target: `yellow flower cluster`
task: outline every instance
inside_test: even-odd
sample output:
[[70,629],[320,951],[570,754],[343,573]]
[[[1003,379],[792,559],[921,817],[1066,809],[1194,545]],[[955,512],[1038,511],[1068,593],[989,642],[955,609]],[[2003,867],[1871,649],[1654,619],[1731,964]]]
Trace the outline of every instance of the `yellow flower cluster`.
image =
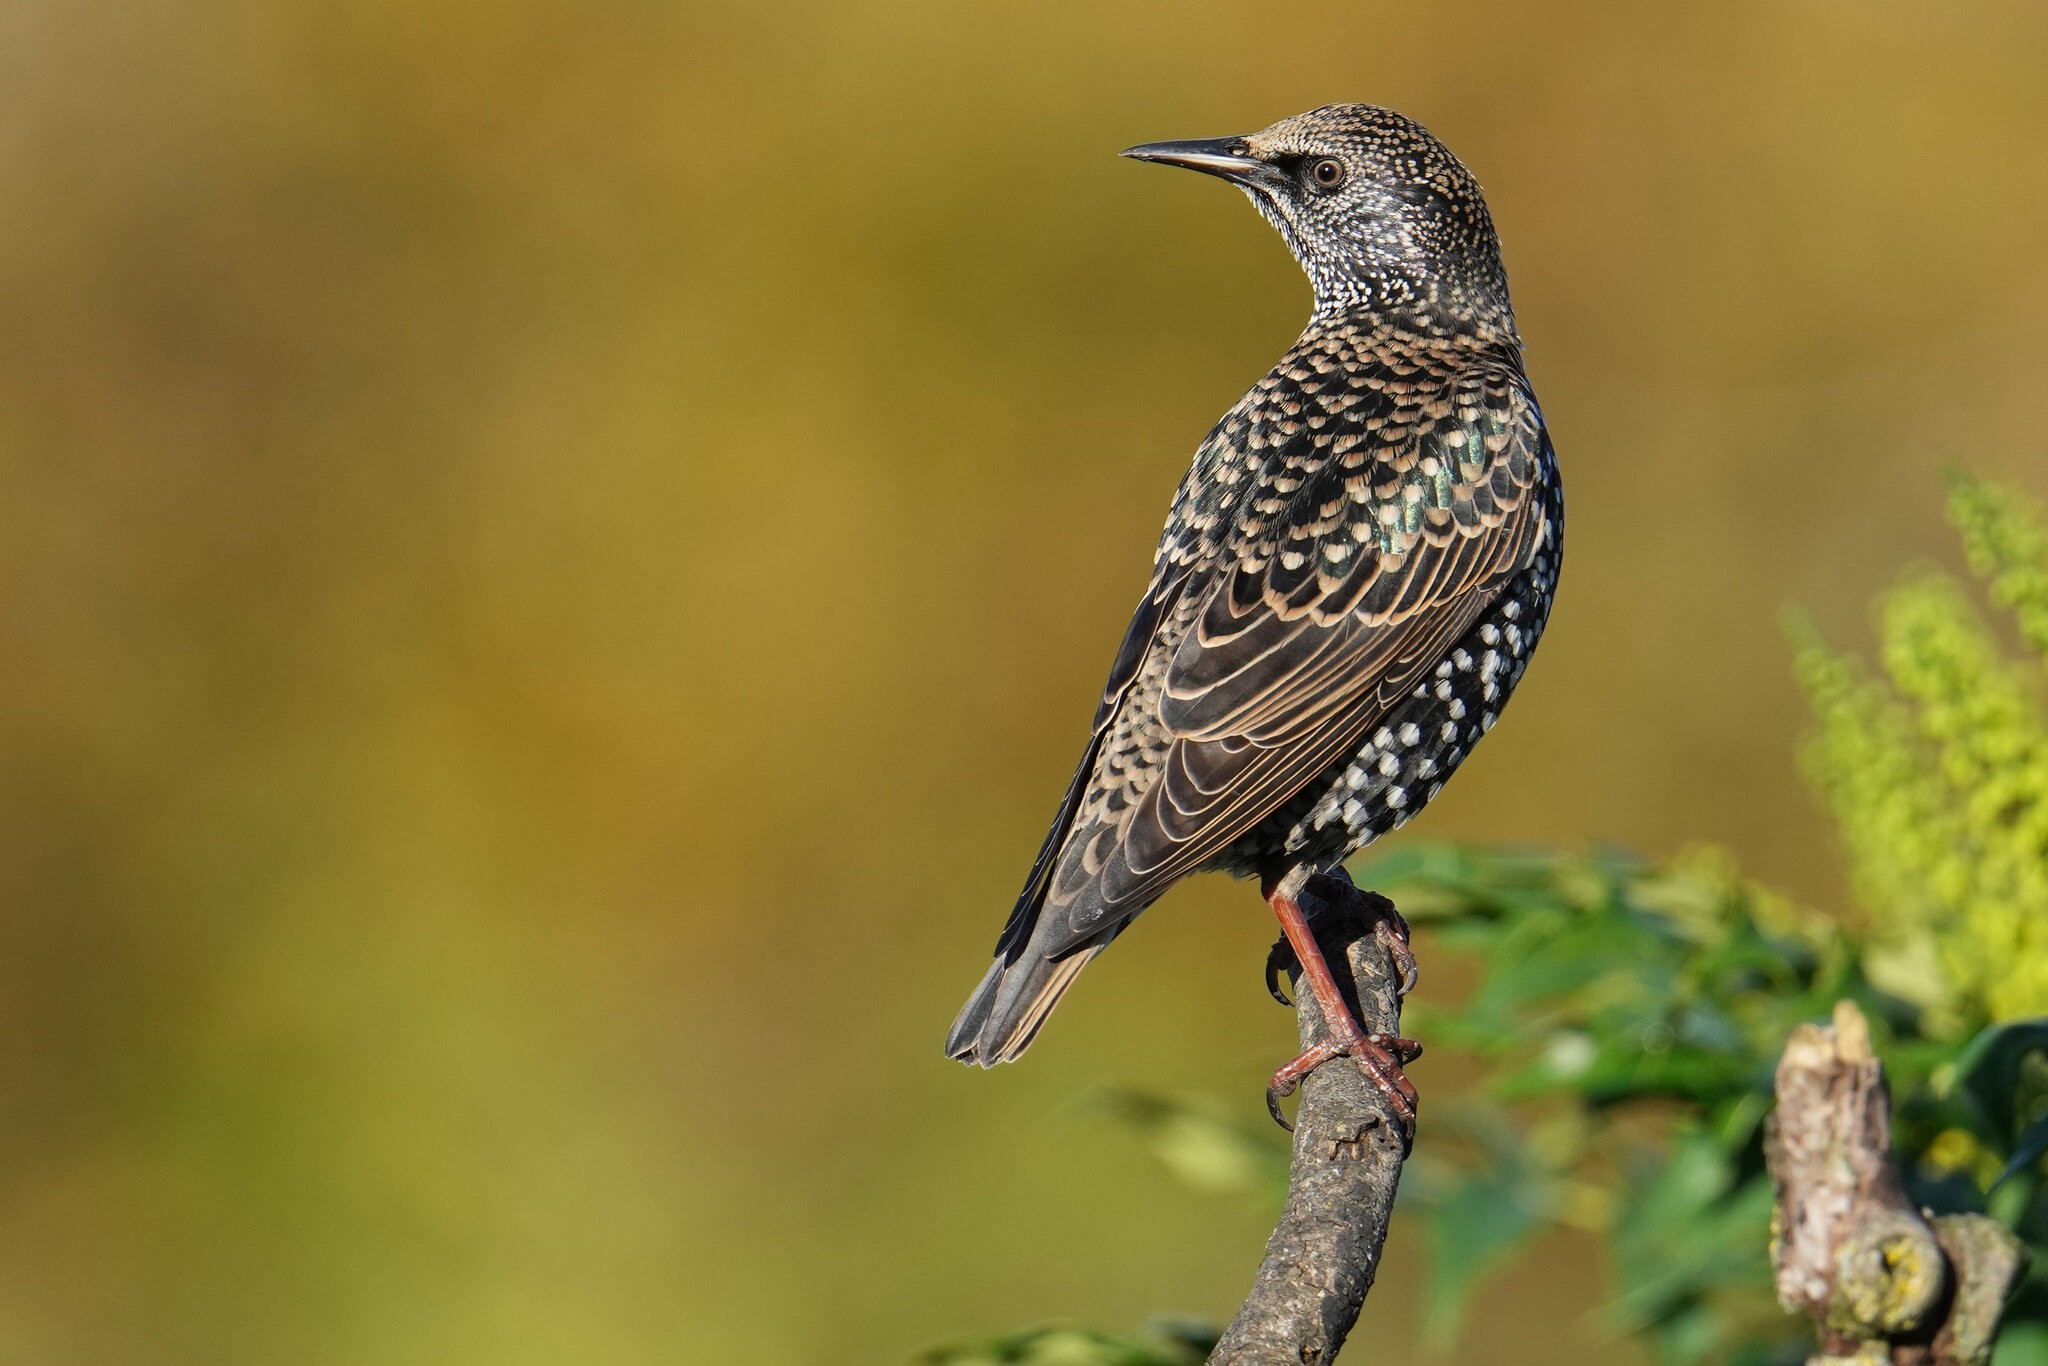
[[[1884,595],[1879,610],[1881,676],[1855,658],[1832,650],[1807,626],[1795,626],[1796,669],[1817,723],[1802,753],[1805,770],[1836,817],[1851,867],[1852,890],[1872,919],[1879,946],[1868,967],[1882,984],[1921,1003],[1947,1030],[2048,1012],[2048,725],[2039,702],[2039,667],[2009,660],[1959,584],[1931,572],[1911,578]],[[1949,509],[1974,571],[1986,580],[1993,600],[2013,613],[2026,643],[2048,655],[2048,526],[2039,509],[2010,489],[1958,475],[1952,479]]]

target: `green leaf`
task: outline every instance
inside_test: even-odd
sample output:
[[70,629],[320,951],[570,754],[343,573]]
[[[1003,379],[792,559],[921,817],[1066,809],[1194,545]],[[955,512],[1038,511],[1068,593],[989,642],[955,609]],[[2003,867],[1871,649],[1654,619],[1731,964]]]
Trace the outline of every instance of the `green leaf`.
[[1226,1194],[1243,1192],[1284,1193],[1291,1150],[1283,1132],[1266,1122],[1250,1129],[1223,1114],[1212,1112],[1194,1104],[1133,1090],[1116,1090],[1102,1096],[1102,1106],[1141,1136],[1156,1157],[1182,1182],[1200,1192]]
[[2007,1323],[2003,1329],[1993,1351],[1992,1366],[2048,1366],[2048,1325],[2037,1322]]
[[1466,1308],[1480,1282],[1530,1237],[1539,1225],[1536,1216],[1523,1205],[1520,1183],[1494,1173],[1462,1179],[1423,1210],[1429,1233],[1429,1276],[1424,1293],[1423,1322],[1425,1337],[1444,1346],[1454,1340]]
[[1766,1247],[1773,1194],[1768,1180],[1757,1174],[1737,1188],[1734,1163],[1710,1133],[1692,1131],[1677,1138],[1668,1157],[1638,1181],[1612,1239],[1613,1267],[1617,1293],[1605,1311],[1610,1322],[1625,1331],[1638,1331],[1672,1316],[1708,1290],[1722,1285],[1768,1285]]
[[2010,1158],[1993,1183],[1994,1189],[2028,1169],[2048,1151],[2048,1115],[2043,1115],[2026,1128],[2016,1141]]
[[922,1366],[1199,1366],[1215,1340],[1212,1332],[1175,1325],[1159,1328],[1155,1336],[1144,1338],[1126,1337],[1070,1325],[1050,1325],[947,1344],[926,1351],[918,1358]]
[[1424,1285],[1423,1332],[1430,1341],[1446,1345],[1454,1338],[1472,1294],[1483,1278],[1523,1245],[1544,1224],[1554,1202],[1554,1177],[1508,1111],[1481,1101],[1455,1101],[1432,1119],[1436,1149],[1411,1165],[1411,1179],[1403,1182],[1401,1210],[1418,1214],[1425,1230],[1429,1276]]
[[2015,1105],[2023,1063],[2030,1054],[2048,1049],[2048,1017],[2007,1022],[1985,1029],[1969,1042],[1955,1063],[1955,1091],[1971,1100],[1987,1125],[1984,1136],[2002,1144],[2009,1140],[2016,1123]]

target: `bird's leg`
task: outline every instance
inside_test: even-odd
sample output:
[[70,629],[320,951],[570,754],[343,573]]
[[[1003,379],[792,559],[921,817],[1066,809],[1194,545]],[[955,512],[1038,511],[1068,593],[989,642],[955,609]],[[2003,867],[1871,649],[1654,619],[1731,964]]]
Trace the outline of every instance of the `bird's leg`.
[[[1342,890],[1334,893],[1324,889],[1315,889],[1331,902],[1343,897],[1365,901],[1366,912],[1373,918],[1373,929],[1376,940],[1388,955],[1398,977],[1397,993],[1404,998],[1413,991],[1419,980],[1419,967],[1411,946],[1411,927],[1392,902],[1380,897],[1361,898],[1345,872],[1340,868],[1331,873],[1312,875],[1304,885],[1312,889],[1318,880],[1334,884]],[[1295,1004],[1280,987],[1281,976],[1292,972],[1299,964],[1289,940],[1283,936],[1272,945],[1265,967],[1265,979],[1268,992],[1280,1004],[1291,1007]],[[1264,889],[1269,900],[1276,883],[1269,881]]]
[[[1352,1014],[1296,899],[1308,880],[1302,869],[1266,886],[1266,895],[1321,1010],[1332,1040],[1311,1047],[1272,1074],[1267,1091],[1268,1108],[1283,1127],[1292,1128],[1280,1108],[1279,1099],[1293,1092],[1302,1078],[1329,1059],[1345,1055],[1356,1060],[1365,1076],[1385,1095],[1406,1139],[1412,1139],[1418,1096],[1401,1067],[1421,1054],[1421,1046],[1413,1041],[1383,1034],[1368,1035]],[[1383,945],[1399,937],[1383,918],[1375,926],[1375,934]],[[1413,981],[1413,956],[1407,953],[1405,966],[1398,955],[1393,962],[1404,981]]]

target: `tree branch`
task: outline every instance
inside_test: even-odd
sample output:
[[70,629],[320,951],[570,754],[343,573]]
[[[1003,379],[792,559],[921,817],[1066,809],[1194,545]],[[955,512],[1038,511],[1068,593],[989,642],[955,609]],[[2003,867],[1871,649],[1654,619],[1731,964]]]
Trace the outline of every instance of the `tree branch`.
[[1778,1105],[1767,1130],[1766,1158],[1779,1194],[1771,1250],[1779,1298],[1788,1310],[1805,1310],[1819,1326],[1822,1351],[1807,1366],[1852,1362],[1862,1366],[1985,1366],[2004,1302],[2026,1267],[2026,1251],[2017,1238],[1996,1221],[1974,1213],[1929,1219],[1907,1199],[1892,1151],[1889,1092],[1862,1013],[1847,1001],[1836,1004],[1832,1026],[1801,1025],[1790,1037],[1776,1073]]
[[[1341,1057],[1319,1067],[1305,1080],[1297,1118],[1287,1199],[1248,1297],[1208,1360],[1212,1366],[1319,1366],[1332,1361],[1355,1323],[1379,1263],[1407,1145],[1385,1099],[1354,1063]],[[1343,874],[1312,880],[1301,901],[1329,963],[1368,1033],[1400,1034],[1399,977],[1388,953],[1375,936],[1374,925],[1394,909],[1382,896],[1357,890]],[[1329,1035],[1313,993],[1301,990],[1297,972],[1295,991],[1302,1047],[1324,1041]]]

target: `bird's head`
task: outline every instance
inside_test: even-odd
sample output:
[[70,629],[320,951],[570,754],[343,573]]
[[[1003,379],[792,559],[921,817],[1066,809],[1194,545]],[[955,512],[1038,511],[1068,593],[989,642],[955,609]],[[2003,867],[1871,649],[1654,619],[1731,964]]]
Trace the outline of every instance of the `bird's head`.
[[1479,186],[1465,166],[1422,126],[1394,111],[1367,104],[1329,105],[1240,137],[1145,144],[1125,150],[1124,156],[1201,171],[1237,184],[1281,233],[1313,284],[1319,316],[1357,310],[1411,313],[1440,328],[1513,327],[1498,241]]

